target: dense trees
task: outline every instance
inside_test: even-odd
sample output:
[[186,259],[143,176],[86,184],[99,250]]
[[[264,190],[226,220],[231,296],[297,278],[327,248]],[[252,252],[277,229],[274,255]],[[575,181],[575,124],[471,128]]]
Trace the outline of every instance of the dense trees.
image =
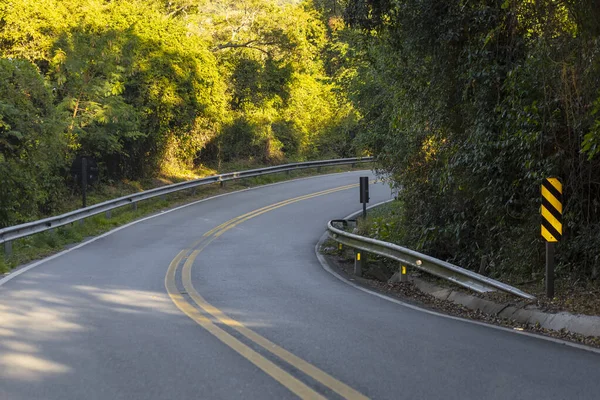
[[335,81],[325,72],[323,56],[328,34],[320,15],[308,4],[271,0],[198,0],[190,1],[128,0],[113,2],[98,0],[73,1],[57,0],[0,0],[0,63],[3,85],[0,92],[0,163],[4,190],[0,198],[0,227],[50,212],[68,180],[67,167],[76,154],[91,154],[99,161],[103,177],[136,179],[193,167],[198,163],[227,161],[239,158],[253,158],[262,162],[347,153],[350,146],[329,145],[329,138],[346,132],[337,128],[342,121],[352,120],[354,112],[349,102],[335,90]]
[[9,59],[0,59],[0,120],[0,220],[8,224],[17,222],[39,211],[37,206],[46,207],[40,211],[46,211],[58,199],[57,192],[62,184],[60,176],[65,155],[63,133],[63,124],[58,120],[52,100],[52,96],[36,68],[28,61]]
[[397,239],[406,244],[478,269],[488,269],[492,274],[539,273],[544,249],[539,238],[539,185],[542,178],[554,175],[562,179],[565,186],[565,240],[560,246],[562,271],[595,278],[600,255],[600,174],[598,115],[600,84],[599,10],[592,0],[534,1],[493,0],[467,1],[458,0],[390,1],[350,0],[345,15],[346,21],[362,33],[356,42],[364,61],[356,65],[357,77],[352,84],[355,103],[364,117],[361,123],[360,143],[376,154],[382,168],[393,173],[393,182],[404,187],[401,196],[405,204]]
[[217,150],[226,157],[251,156],[262,158],[266,161],[287,156],[315,157],[319,154],[341,152],[349,153],[349,149],[327,146],[328,141],[320,138],[335,131],[340,123],[354,112],[345,98],[336,94],[331,80],[332,76],[325,73],[322,55],[328,39],[326,29],[318,13],[307,4],[298,6],[292,2],[280,4],[276,2],[248,0],[244,1],[224,1],[211,3],[213,19],[209,20],[190,17],[199,31],[210,35],[223,72],[228,76],[230,98],[229,102],[231,121],[216,141]]

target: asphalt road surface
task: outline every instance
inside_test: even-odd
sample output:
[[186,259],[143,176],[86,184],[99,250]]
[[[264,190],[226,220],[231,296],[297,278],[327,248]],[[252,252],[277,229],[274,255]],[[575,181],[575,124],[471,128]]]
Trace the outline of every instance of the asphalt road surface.
[[[0,399],[272,399],[300,398],[459,399],[600,399],[600,355],[536,338],[424,313],[357,290],[324,271],[313,250],[329,219],[341,218],[359,209],[357,179],[366,172],[351,172],[292,181],[210,199],[136,223],[48,261],[0,285]],[[390,199],[390,189],[383,184],[371,185],[371,203]]]

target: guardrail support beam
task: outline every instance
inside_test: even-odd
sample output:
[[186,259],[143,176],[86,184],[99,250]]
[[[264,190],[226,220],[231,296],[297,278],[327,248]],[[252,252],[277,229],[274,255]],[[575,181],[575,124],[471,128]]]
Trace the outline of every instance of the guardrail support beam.
[[355,249],[354,252],[355,252],[355,256],[354,273],[356,276],[362,276],[362,272],[363,266],[365,262],[365,255],[361,250]]
[[12,241],[7,241],[5,242],[4,243],[4,249],[5,257],[9,258],[12,254]]
[[137,207],[137,202],[133,202],[132,205],[132,209],[133,211],[137,211],[138,205]]
[[112,214],[111,210],[109,210],[105,212],[105,217],[106,219],[110,219],[112,215]]

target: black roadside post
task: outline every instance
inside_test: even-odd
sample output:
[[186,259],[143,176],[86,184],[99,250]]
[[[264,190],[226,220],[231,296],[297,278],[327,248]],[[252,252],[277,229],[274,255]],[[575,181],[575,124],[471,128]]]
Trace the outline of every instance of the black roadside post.
[[82,196],[82,207],[85,208],[86,206],[86,199],[87,179],[87,174],[88,176],[87,167],[87,158],[82,156],[81,161],[81,174]]
[[546,294],[549,299],[554,298],[554,280],[555,258],[555,242],[546,242],[546,283]]
[[366,205],[369,201],[369,184],[368,177],[361,177],[359,178],[360,186],[360,202],[362,203],[363,207],[363,219],[366,219],[367,214]]
[[546,269],[545,274],[546,294],[549,299],[553,298],[555,293],[554,282],[555,258],[555,245],[562,237],[562,215],[563,211],[562,184],[557,178],[546,178],[541,185],[542,202],[541,211],[542,216],[541,235],[546,241]]
[[84,209],[87,205],[87,189],[88,185],[91,185],[97,181],[99,177],[99,169],[97,164],[93,157],[86,155],[78,155],[73,161],[70,170],[72,176],[76,184],[80,185],[82,194],[82,206]]

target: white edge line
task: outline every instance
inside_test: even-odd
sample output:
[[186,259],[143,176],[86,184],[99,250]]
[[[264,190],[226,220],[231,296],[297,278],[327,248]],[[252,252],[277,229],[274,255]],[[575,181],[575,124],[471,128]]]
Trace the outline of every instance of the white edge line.
[[[339,274],[331,268],[328,262],[320,252],[320,248],[328,237],[327,230],[321,237],[315,247],[315,253],[323,269],[341,281],[361,291],[413,310],[440,317],[477,325],[506,332],[530,337],[552,342],[590,352],[600,354],[600,349],[560,339],[529,332],[516,330],[483,322],[441,313],[410,304],[397,299],[366,288],[351,281]],[[392,199],[371,205],[368,209],[379,206],[394,200]],[[349,219],[361,213],[362,210],[351,214],[343,219]]]
[[365,170],[357,170],[353,171],[347,171],[335,173],[318,175],[287,180],[248,188],[213,196],[182,205],[165,211],[161,211],[149,216],[141,218],[116,228],[105,233],[83,242],[75,246],[38,261],[32,263],[23,267],[18,267],[0,280],[0,287],[22,274],[47,262],[108,236],[121,230],[141,222],[167,214],[178,210],[221,197],[243,192],[282,184],[317,178],[327,176],[332,176],[344,174],[361,172]]

